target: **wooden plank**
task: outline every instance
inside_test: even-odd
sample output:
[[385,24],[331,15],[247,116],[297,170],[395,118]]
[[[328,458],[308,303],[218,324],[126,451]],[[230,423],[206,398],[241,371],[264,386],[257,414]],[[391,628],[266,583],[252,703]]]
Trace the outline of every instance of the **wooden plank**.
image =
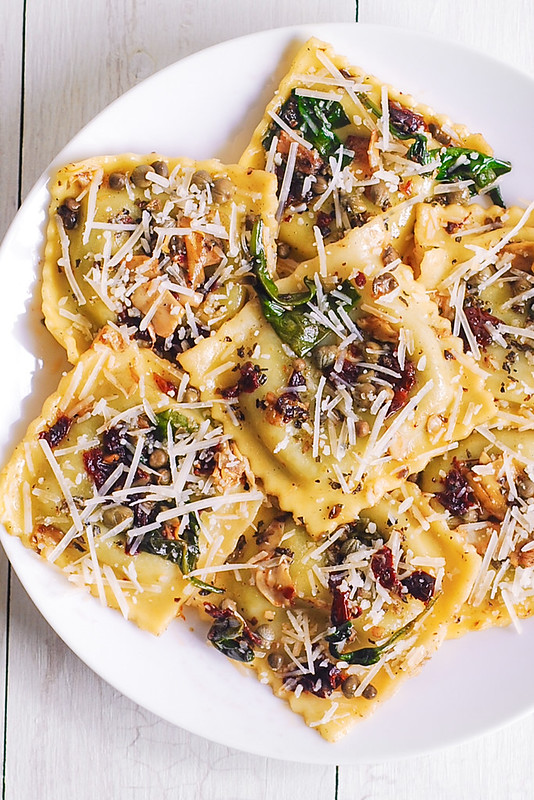
[[[22,87],[23,4],[21,0],[9,4],[4,8],[2,17],[3,43],[0,49],[0,95],[3,99],[3,109],[0,118],[0,162],[2,166],[2,191],[0,195],[0,238],[1,240],[17,208],[19,188],[19,140]],[[4,749],[7,677],[8,617],[9,609],[9,566],[3,551],[0,547],[0,757],[3,768],[5,754]]]
[[[45,623],[15,579],[12,597],[7,763],[5,800],[72,800],[91,800],[96,795],[121,800],[148,800],[197,798],[244,800],[275,797],[313,800],[334,798],[335,770],[329,767],[288,765],[242,754],[191,735],[152,716],[106,685],[76,658]],[[337,0],[334,10],[323,0],[264,0],[260,5],[244,0],[203,0],[202,4],[192,0],[114,0],[112,19],[108,0],[56,0],[53,13],[40,0],[27,0],[27,40],[23,186],[24,195],[61,146],[87,121],[114,98],[155,71],[192,52],[222,40],[269,27],[302,22],[354,21],[354,0]]]
[[[534,29],[534,4],[529,0],[511,0],[503,6],[502,0],[422,0],[397,0],[393,3],[388,0],[359,0],[359,21],[407,28],[454,41],[506,62],[524,71],[534,74],[534,50],[532,46],[532,33]],[[497,106],[502,98],[494,98]],[[411,54],[415,59],[418,54]],[[443,64],[444,71],[448,65]]]
[[352,22],[354,18],[354,0],[336,0],[334,8],[323,0],[262,0],[261,4],[243,0],[201,0],[140,0],[134,4],[127,0],[114,0],[112,19],[106,1],[56,0],[53,16],[48,5],[38,0],[28,0],[27,27],[28,31],[26,103],[24,133],[24,189],[26,193],[42,171],[66,142],[99,111],[124,92],[158,70],[194,52],[225,40],[260,30],[294,24],[318,22]]

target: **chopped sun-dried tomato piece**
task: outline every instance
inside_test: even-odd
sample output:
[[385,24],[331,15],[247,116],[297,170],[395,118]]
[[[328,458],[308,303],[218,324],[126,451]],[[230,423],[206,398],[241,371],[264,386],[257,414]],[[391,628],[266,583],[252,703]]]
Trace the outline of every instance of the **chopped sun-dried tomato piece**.
[[56,447],[67,435],[72,425],[73,420],[65,415],[62,415],[57,418],[56,422],[47,429],[40,432],[39,438],[47,441],[51,448]]

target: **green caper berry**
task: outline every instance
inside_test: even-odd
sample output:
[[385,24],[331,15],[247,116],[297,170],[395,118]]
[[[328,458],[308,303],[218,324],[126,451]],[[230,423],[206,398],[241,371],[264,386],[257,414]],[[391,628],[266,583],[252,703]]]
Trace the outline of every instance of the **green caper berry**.
[[212,198],[214,202],[219,204],[230,201],[235,193],[235,189],[229,178],[221,177],[223,178],[218,178],[214,181],[212,191]]
[[193,175],[191,179],[191,184],[195,186],[200,190],[205,189],[209,184],[209,186],[213,185],[213,181],[211,175],[205,170],[197,170]]
[[351,698],[354,697],[360,683],[359,678],[355,675],[349,675],[343,683],[342,688],[343,695],[347,698]]
[[128,506],[120,505],[111,508],[107,508],[103,513],[102,518],[103,522],[108,528],[112,528],[128,520],[130,524],[127,527],[133,527],[134,517],[134,513]]
[[134,185],[138,188],[144,189],[149,188],[151,184],[150,180],[146,178],[147,173],[151,170],[150,166],[146,165],[139,165],[131,172],[131,180]]
[[284,664],[284,659],[282,655],[277,652],[273,652],[268,655],[267,660],[270,667],[275,671],[281,670]]
[[110,189],[117,191],[124,189],[126,182],[126,177],[124,173],[116,172],[110,174],[108,181]]
[[158,175],[165,178],[168,178],[169,172],[168,166],[166,162],[161,160],[159,160],[154,162],[150,165],[153,171]]

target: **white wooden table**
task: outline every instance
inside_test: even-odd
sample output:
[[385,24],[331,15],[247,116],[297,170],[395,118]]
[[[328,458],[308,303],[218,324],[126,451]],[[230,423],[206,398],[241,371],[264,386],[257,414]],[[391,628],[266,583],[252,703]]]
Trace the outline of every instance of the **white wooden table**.
[[[2,800],[154,800],[200,798],[215,800],[416,800],[429,797],[438,800],[517,800],[534,796],[534,715],[460,747],[395,763],[337,768],[284,763],[247,755],[210,742],[162,722],[109,687],[71,653],[35,610],[0,552],[0,750],[3,762]],[[467,44],[534,74],[534,4],[529,0],[360,0],[225,0],[0,0],[0,95],[3,104],[0,119],[0,235],[4,232],[23,197],[54,155],[85,122],[117,96],[158,69],[190,53],[223,40],[262,29],[304,22],[372,22],[421,30]],[[506,98],[495,98],[501,109]]]

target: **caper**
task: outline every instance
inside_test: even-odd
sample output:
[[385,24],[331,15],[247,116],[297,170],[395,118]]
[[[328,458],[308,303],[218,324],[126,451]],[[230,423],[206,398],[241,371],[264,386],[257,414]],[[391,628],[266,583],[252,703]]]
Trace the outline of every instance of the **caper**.
[[81,205],[79,201],[74,197],[70,197],[65,199],[64,205],[71,211],[78,211]]
[[324,193],[328,187],[328,183],[326,179],[322,176],[318,176],[315,182],[313,183],[312,188],[313,194],[320,195]]
[[132,527],[134,520],[134,512],[128,507],[124,505],[119,505],[104,510],[102,517],[103,522],[108,528],[112,528],[122,523],[127,521],[129,522],[128,527]]
[[221,177],[216,179],[213,184],[212,193],[212,198],[214,202],[219,204],[230,201],[235,193],[235,187],[229,179],[225,177]]
[[209,173],[205,170],[197,170],[193,175],[191,179],[191,184],[195,186],[200,190],[202,190],[209,186],[213,185],[213,180]]
[[168,178],[169,172],[168,166],[166,162],[161,160],[157,160],[150,165],[153,171],[158,175],[165,178]]
[[62,221],[63,225],[66,230],[72,230],[77,226],[78,222],[78,211],[73,210],[69,209],[66,203],[58,206],[57,212]]
[[356,675],[352,675],[347,677],[342,686],[342,690],[343,694],[346,698],[350,698],[354,697],[360,683],[359,679]]
[[257,628],[256,633],[262,641],[261,645],[263,649],[269,649],[275,638],[275,632],[272,626],[266,624],[262,624]]
[[369,685],[363,690],[362,695],[365,699],[373,699],[377,694],[378,693],[376,687],[371,684],[367,684]]
[[124,173],[116,172],[110,174],[108,181],[110,189],[117,191],[124,189],[126,182],[126,177]]
[[167,465],[169,460],[167,452],[164,450],[159,448],[155,449],[149,457],[149,466],[155,469],[158,469]]
[[284,665],[284,658],[281,654],[277,652],[273,652],[268,655],[267,660],[270,667],[275,671],[280,671]]
[[134,185],[138,188],[144,189],[149,188],[151,184],[150,180],[146,178],[147,173],[151,170],[150,166],[146,165],[139,165],[131,172],[131,180]]

